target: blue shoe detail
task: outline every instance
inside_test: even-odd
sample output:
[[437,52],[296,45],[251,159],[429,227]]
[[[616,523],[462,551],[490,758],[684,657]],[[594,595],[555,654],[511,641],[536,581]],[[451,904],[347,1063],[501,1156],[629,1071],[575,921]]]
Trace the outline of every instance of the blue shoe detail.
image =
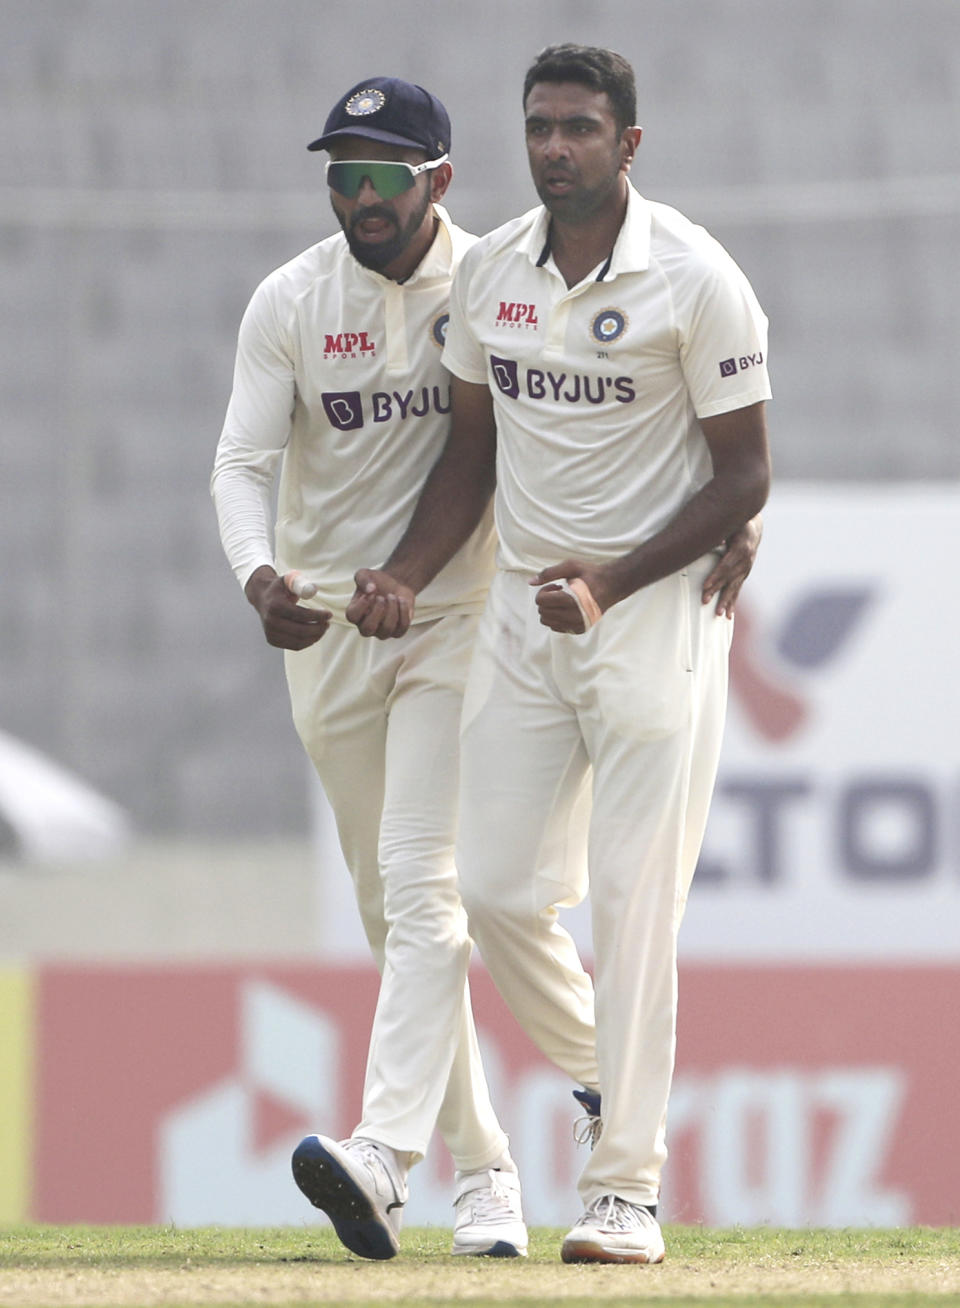
[[496,1258],[515,1258],[521,1256],[520,1252],[514,1244],[504,1241],[498,1241],[488,1249],[475,1251],[477,1256]]
[[596,1118],[601,1117],[601,1096],[599,1092],[595,1092],[584,1089],[576,1089],[571,1092],[574,1097],[585,1110],[588,1116]]
[[[327,1214],[338,1237],[347,1249],[362,1257],[375,1260],[386,1260],[394,1257],[399,1250],[396,1235],[366,1194],[332,1151],[316,1136],[308,1136],[299,1144],[292,1157],[292,1170],[296,1184],[312,1205]],[[403,1206],[391,1204],[388,1208]]]

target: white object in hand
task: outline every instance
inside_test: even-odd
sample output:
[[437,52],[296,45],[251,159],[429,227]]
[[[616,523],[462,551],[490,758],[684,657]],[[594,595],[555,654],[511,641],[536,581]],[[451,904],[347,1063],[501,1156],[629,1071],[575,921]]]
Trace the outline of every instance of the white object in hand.
[[557,583],[563,591],[569,594],[576,604],[584,622],[585,630],[588,630],[600,620],[602,612],[587,584],[583,579],[578,577],[571,579],[560,579]]
[[315,582],[305,577],[298,571],[294,570],[285,574],[284,581],[289,590],[300,599],[309,599],[317,594],[319,587]]

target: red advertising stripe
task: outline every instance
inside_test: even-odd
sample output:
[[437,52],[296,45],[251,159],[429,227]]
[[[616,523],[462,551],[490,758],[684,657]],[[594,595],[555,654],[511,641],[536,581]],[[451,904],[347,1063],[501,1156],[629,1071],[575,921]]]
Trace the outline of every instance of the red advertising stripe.
[[[37,980],[37,1144],[32,1217],[51,1222],[300,1223],[311,1218],[288,1172],[290,1145],[310,1129],[343,1136],[356,1125],[377,980],[373,969],[247,966],[197,968],[47,968]],[[840,1225],[956,1224],[960,1221],[955,1172],[960,1149],[960,1103],[955,1091],[960,968],[760,967],[683,967],[677,1072],[670,1113],[663,1205],[667,1219],[711,1224]],[[520,1165],[532,1223],[560,1224],[576,1213],[575,1181],[584,1159],[572,1143],[570,1083],[542,1059],[519,1030],[480,968],[470,981],[494,1098]],[[443,1159],[432,1158],[416,1174],[422,1221],[449,1222],[451,1179]]]
[[[342,1022],[346,1042],[356,1044],[345,1063],[351,1071],[352,1102],[359,1103],[359,1084],[378,979],[369,969],[263,968],[222,968],[52,967],[41,970],[38,993],[38,1130],[33,1217],[48,1222],[151,1222],[157,1220],[157,1130],[165,1112],[210,1084],[229,1076],[237,1067],[241,1037],[239,983],[255,978],[273,983],[313,1005],[335,1009]],[[266,1122],[261,1103],[258,1122],[261,1129],[273,1130]],[[340,1132],[349,1130],[353,1122],[333,1124]]]
[[671,1130],[671,1169],[685,1174],[679,1185],[691,1220],[703,1218],[703,1198],[695,1178],[702,1175],[702,1121],[710,1119],[710,1087],[719,1087],[718,1073],[734,1068],[767,1075],[767,1084],[791,1091],[789,1076],[794,1074],[799,1114],[806,1114],[810,1137],[808,1220],[816,1221],[816,1205],[829,1205],[830,1166],[837,1175],[839,1153],[864,1155],[848,1165],[873,1169],[869,1181],[874,1190],[905,1195],[908,1222],[934,1225],[955,1224],[960,1220],[954,1161],[960,1156],[960,1101],[956,1092],[960,969],[915,967],[723,967],[688,967],[682,969],[677,1078],[702,1084],[707,1101],[688,1127]]

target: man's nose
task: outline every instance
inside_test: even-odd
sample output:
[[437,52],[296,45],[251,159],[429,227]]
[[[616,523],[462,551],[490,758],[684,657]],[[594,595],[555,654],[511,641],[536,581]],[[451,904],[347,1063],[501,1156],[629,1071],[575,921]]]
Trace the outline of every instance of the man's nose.
[[357,197],[362,203],[369,204],[373,202],[380,202],[381,198],[374,187],[370,177],[365,175],[362,179],[357,193]]
[[546,158],[552,160],[567,157],[569,152],[568,143],[564,135],[558,128],[554,128],[549,133],[544,142],[543,150]]

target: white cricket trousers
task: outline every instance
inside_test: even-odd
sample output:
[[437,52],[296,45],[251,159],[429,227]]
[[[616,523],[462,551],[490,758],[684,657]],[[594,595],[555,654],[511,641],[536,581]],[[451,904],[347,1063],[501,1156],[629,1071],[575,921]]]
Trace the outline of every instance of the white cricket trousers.
[[[635,1204],[656,1204],[665,1154],[665,1119],[674,1063],[677,998],[676,936],[703,836],[716,770],[725,710],[731,623],[700,602],[701,584],[716,560],[713,555],[611,607],[596,626],[582,636],[556,634],[541,625],[527,574],[498,572],[481,625],[464,704],[461,750],[461,806],[457,862],[472,935],[494,981],[525,1031],[555,1064],[602,1093],[603,1132],[579,1180],[584,1204],[611,1192]],[[583,898],[574,859],[565,880],[545,853],[567,838],[576,797],[591,765],[593,773],[587,868],[592,912],[598,1081],[579,1075],[589,1014],[586,975],[571,937],[557,922],[556,907]]]
[[453,615],[414,625],[402,639],[363,639],[353,626],[333,624],[315,646],[285,656],[295,726],[321,780],[334,813],[345,860],[353,878],[361,919],[382,977],[369,1047],[361,1119],[353,1134],[377,1140],[419,1161],[437,1125],[459,1171],[488,1167],[504,1153],[508,1141],[494,1114],[481,1063],[466,977],[472,945],[458,891],[454,860],[458,775],[458,734],[464,684],[477,630],[476,615]]

